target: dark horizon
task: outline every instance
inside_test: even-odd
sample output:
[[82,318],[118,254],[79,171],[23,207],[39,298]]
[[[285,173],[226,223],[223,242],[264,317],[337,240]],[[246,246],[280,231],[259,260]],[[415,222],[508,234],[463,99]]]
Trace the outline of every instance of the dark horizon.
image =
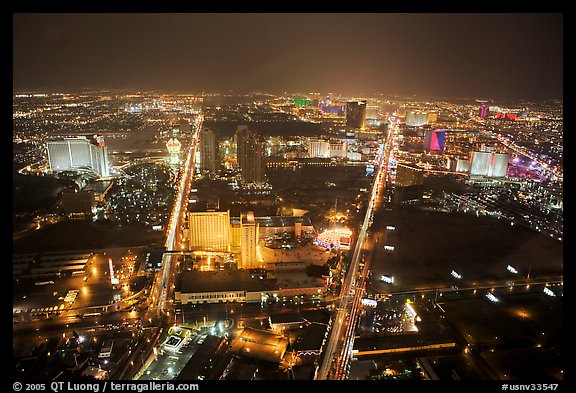
[[385,95],[474,98],[517,100],[562,99],[563,93],[563,14],[13,14],[13,91],[97,89],[211,93],[231,91],[236,94],[258,91],[275,94],[305,92],[331,92],[348,96],[369,96],[379,92]]

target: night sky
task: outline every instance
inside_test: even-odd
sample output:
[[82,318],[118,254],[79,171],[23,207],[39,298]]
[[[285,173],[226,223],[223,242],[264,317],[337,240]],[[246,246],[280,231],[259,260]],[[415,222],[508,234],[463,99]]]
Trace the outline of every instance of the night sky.
[[15,90],[97,88],[129,88],[184,92],[267,91],[272,93],[293,92],[330,92],[348,95],[370,95],[374,93],[491,98],[560,98],[563,93],[563,14],[342,14],[14,14],[13,19],[13,84]]

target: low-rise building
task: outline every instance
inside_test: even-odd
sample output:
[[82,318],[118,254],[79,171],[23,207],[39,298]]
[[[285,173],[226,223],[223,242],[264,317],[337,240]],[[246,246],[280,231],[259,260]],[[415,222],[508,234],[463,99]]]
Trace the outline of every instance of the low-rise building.
[[290,299],[301,300],[308,298],[319,299],[326,295],[329,279],[321,275],[317,275],[315,271],[310,274],[307,263],[302,262],[276,262],[274,271],[267,271],[259,269],[241,270],[226,270],[204,271],[193,270],[182,272],[177,279],[174,296],[176,301],[185,304],[233,302],[264,302],[276,299],[277,301]]

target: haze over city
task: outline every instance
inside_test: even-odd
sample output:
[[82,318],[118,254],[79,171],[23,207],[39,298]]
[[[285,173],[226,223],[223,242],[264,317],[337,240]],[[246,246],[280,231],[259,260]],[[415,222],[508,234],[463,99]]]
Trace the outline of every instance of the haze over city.
[[465,13],[112,14],[13,14],[13,306],[11,375],[13,390],[102,391],[108,386],[113,390],[197,390],[218,385],[218,380],[254,380],[253,389],[270,387],[256,382],[306,380],[313,389],[316,380],[403,381],[402,390],[440,379],[445,390],[484,381],[497,390],[518,390],[532,384],[537,391],[563,388],[565,368],[563,302],[563,17],[560,13]]
[[336,92],[349,95],[381,93],[494,98],[561,98],[563,85],[563,22],[561,14],[508,13],[494,14],[383,14],[343,13],[321,14],[70,14],[14,14],[14,85],[15,89],[38,88],[66,89],[75,88],[112,88],[155,89],[163,91],[198,92],[236,91],[240,93],[260,90],[276,93],[287,91]]

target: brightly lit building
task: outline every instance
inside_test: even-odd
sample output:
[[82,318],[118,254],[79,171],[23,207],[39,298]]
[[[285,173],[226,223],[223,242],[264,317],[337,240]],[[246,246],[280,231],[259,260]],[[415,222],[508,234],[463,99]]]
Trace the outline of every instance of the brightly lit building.
[[229,210],[224,212],[211,211],[205,212],[189,212],[189,228],[190,240],[189,249],[192,251],[206,251],[229,252],[230,215]]
[[328,249],[343,249],[345,250],[350,249],[351,240],[352,236],[352,232],[349,228],[344,227],[340,228],[336,228],[324,231],[317,236],[316,243],[317,244]]
[[359,101],[350,101],[346,103],[346,128],[364,128],[365,126],[367,100],[361,100]]
[[315,158],[319,157],[324,158],[328,158],[330,155],[330,142],[326,140],[315,138],[308,138],[307,144],[309,156]]
[[261,264],[258,258],[257,248],[259,237],[259,225],[255,220],[253,212],[249,212],[240,215],[240,221],[231,223],[231,246],[236,249],[240,249],[240,259],[238,263],[238,268],[241,269],[259,268]]
[[217,135],[216,131],[211,129],[205,128],[200,131],[199,139],[200,155],[200,169],[203,171],[207,171],[211,173],[216,173],[218,166],[218,160],[217,151],[218,153]]
[[332,158],[346,158],[347,156],[348,145],[347,142],[343,141],[331,141],[329,145],[329,157]]
[[440,153],[444,152],[445,136],[445,130],[426,130],[424,137],[424,151],[431,153]]
[[95,173],[101,177],[108,177],[109,173],[107,149],[102,136],[95,135],[91,138],[83,136],[71,137],[65,137],[62,139],[47,141],[47,151],[50,168],[53,172],[73,170],[89,170]]
[[429,120],[429,117],[427,112],[415,111],[407,111],[405,121],[406,125],[416,127],[428,124]]
[[173,165],[179,164],[180,160],[179,157],[181,149],[181,143],[177,138],[173,137],[174,138],[170,138],[166,144],[168,151],[170,155],[169,160],[170,164],[175,164]]
[[243,125],[238,125],[236,133],[237,155],[237,161],[241,174],[241,178],[244,183],[264,184],[264,147],[257,133],[248,130],[247,126]]
[[458,158],[456,164],[456,169],[455,167],[456,172],[463,172],[467,173],[470,172],[470,160]]
[[506,177],[509,158],[507,154],[496,153],[485,151],[481,151],[477,152],[473,152],[472,155],[470,170],[470,175],[473,176],[498,177]]

